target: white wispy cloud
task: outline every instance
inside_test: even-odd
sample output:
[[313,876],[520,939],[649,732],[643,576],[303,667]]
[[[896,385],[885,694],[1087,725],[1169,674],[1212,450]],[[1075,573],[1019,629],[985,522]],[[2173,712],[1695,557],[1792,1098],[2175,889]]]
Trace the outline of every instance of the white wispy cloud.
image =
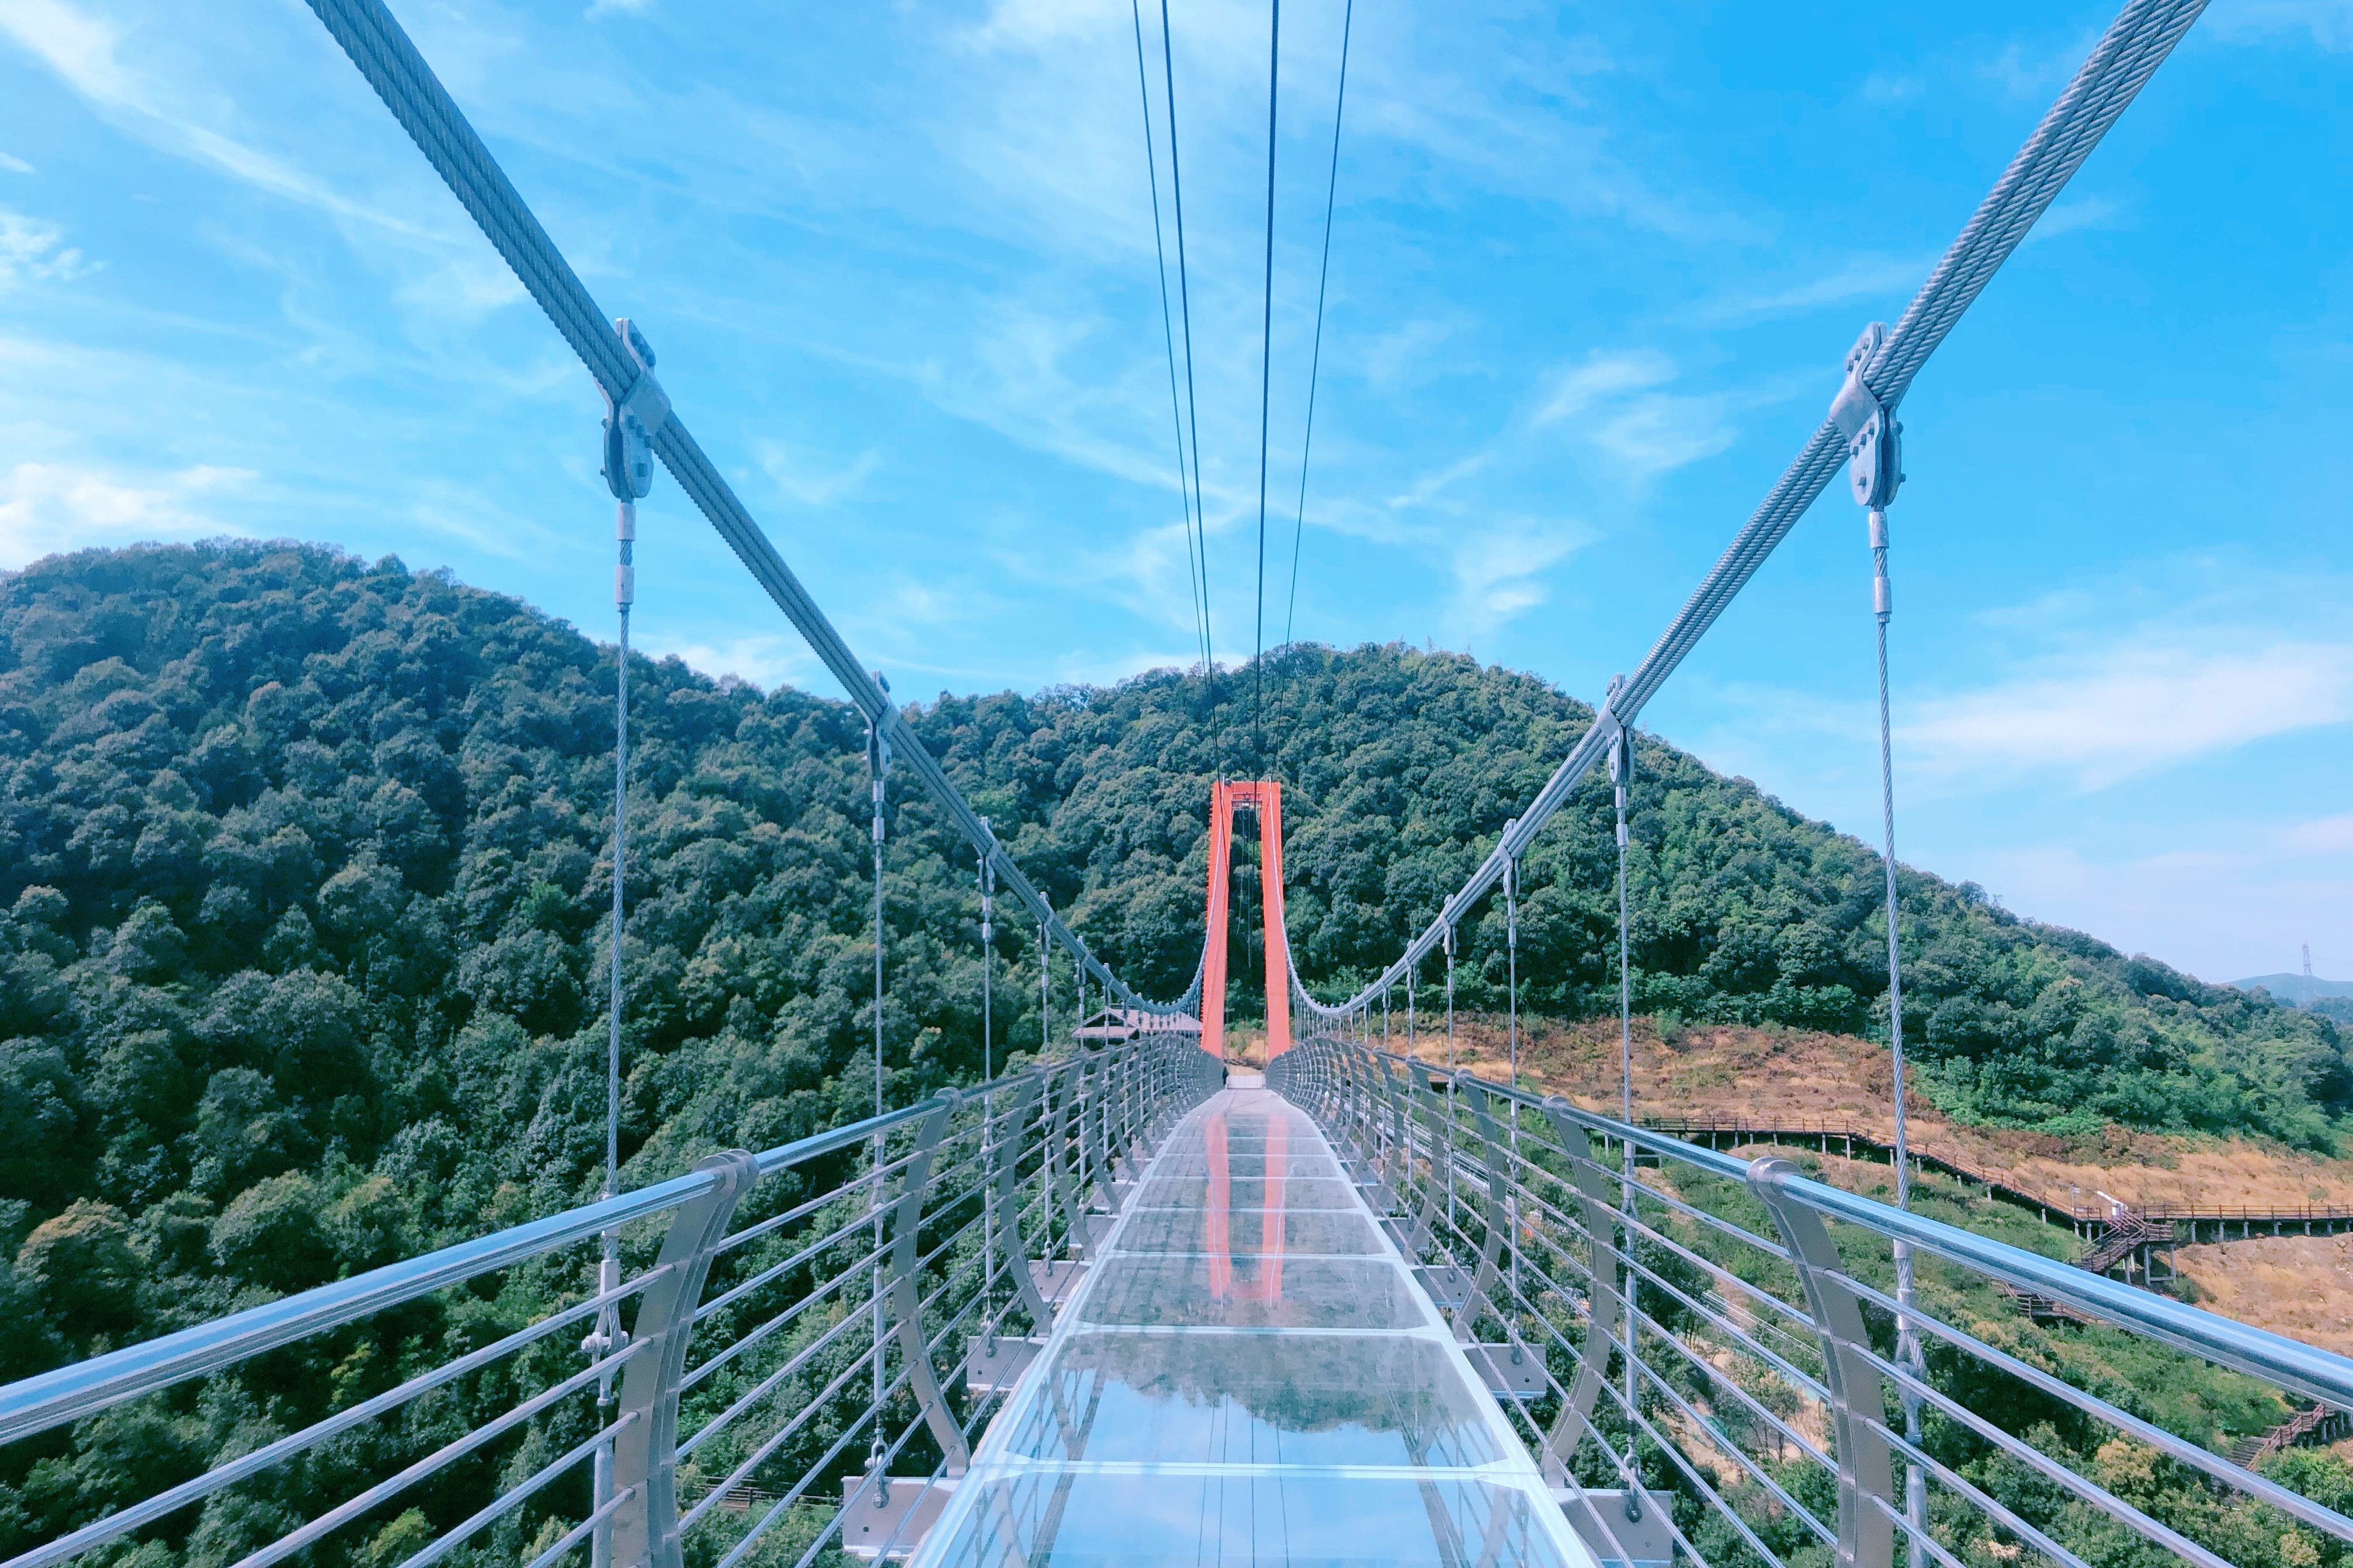
[[5,291],[26,279],[70,281],[93,270],[79,249],[64,246],[64,231],[58,226],[0,207],[0,291]]
[[1544,574],[1598,535],[1589,526],[1571,519],[1504,518],[1465,537],[1453,550],[1450,567],[1454,587],[1444,614],[1450,639],[1489,636],[1513,619],[1545,602],[1549,594]]
[[881,454],[868,449],[846,464],[829,464],[809,453],[781,442],[771,440],[754,443],[754,450],[764,472],[785,496],[805,506],[827,507],[852,494],[881,466]]
[[1586,412],[1594,406],[1672,381],[1678,372],[1672,360],[1655,348],[1627,351],[1594,350],[1584,362],[1558,375],[1549,395],[1533,417],[1532,423],[1540,428]]
[[[2026,843],[1977,853],[1967,872],[2020,914],[2094,933],[2126,952],[2147,951],[2214,984],[2295,968],[2300,943],[2311,942],[2317,972],[2334,977],[2353,973],[2342,912],[2353,896],[2353,868],[2337,845],[2327,854],[2292,851],[2261,822],[2224,822],[2211,827],[2200,842],[2145,855],[2089,853],[2071,843]],[[2232,912],[2226,921],[2214,918],[2220,909]]]
[[4,152],[0,152],[0,169],[5,169],[10,172],[29,175],[37,173],[35,166],[22,159]]
[[714,676],[733,675],[768,691],[782,685],[828,690],[834,685],[820,662],[797,634],[758,633],[715,641],[677,635],[657,626],[638,640],[638,644],[652,657],[676,656],[695,670]]
[[211,504],[236,493],[258,477],[248,470],[199,465],[169,472],[138,474],[84,465],[24,462],[0,473],[0,568],[16,569],[45,556],[88,548],[213,536],[246,532]]
[[1984,774],[2000,779],[2049,770],[2073,775],[2081,789],[2097,789],[2140,774],[2230,750],[2266,737],[2353,719],[2353,644],[2250,639],[2241,647],[2174,641],[2162,638],[2128,639],[2091,655],[2042,662],[1996,684],[1922,703],[1901,726],[1900,747],[1923,770],[1947,776]]
[[2320,48],[2332,51],[2353,49],[2353,0],[2220,0],[2201,23],[2201,30],[2213,37],[2242,42],[2282,33],[2302,33]]
[[1909,297],[1926,279],[1936,258],[1931,254],[1903,257],[1868,256],[1854,258],[1827,271],[1775,288],[1734,293],[1699,306],[1691,315],[1694,323],[1704,325],[1739,324],[1799,314],[1861,299],[1883,298],[1895,304]]
[[1646,348],[1629,351],[1595,350],[1580,364],[1558,375],[1529,423],[1536,430],[1572,420],[1585,438],[1630,479],[1651,478],[1726,450],[1739,437],[1729,418],[1735,399],[1722,394],[1687,395],[1659,390],[1680,375],[1676,364],[1661,351]]
[[141,69],[121,58],[125,32],[105,17],[59,0],[0,0],[0,30],[7,33],[114,125],[169,153],[200,162],[283,198],[385,231],[419,238],[424,232],[417,225],[384,209],[351,200],[290,161],[254,146],[218,122],[229,101],[220,95],[187,91],[174,79]]
[[2081,229],[2103,227],[2125,209],[2123,204],[2109,198],[2092,196],[2054,204],[2045,211],[2028,235],[2023,244],[2051,238]]
[[2282,835],[2283,847],[2294,853],[2353,853],[2353,814],[2340,814],[2291,825]]

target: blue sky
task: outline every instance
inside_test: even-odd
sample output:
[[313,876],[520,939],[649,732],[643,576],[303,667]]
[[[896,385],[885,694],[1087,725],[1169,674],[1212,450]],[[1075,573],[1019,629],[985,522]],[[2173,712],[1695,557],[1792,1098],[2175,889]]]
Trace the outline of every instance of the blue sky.
[[[1424,641],[1537,673],[1588,700],[1641,653],[1824,412],[1854,333],[1901,307],[2106,22],[2098,5],[1564,6],[1363,0],[1356,12],[1296,620],[1302,639]],[[1130,9],[1097,0],[742,8],[648,0],[528,5],[396,0],[395,8],[606,309],[642,323],[680,411],[860,652],[907,695],[1099,680],[1190,659],[1193,637]],[[1903,857],[2213,980],[2292,968],[2306,940],[2322,974],[2353,975],[2353,633],[2347,627],[2353,221],[2353,3],[2219,0],[1921,376],[1905,408],[1910,481],[1892,513]],[[611,509],[595,475],[598,400],[587,377],[306,8],[290,0],[0,0],[0,567],[76,546],[236,533],[303,537],[451,569],[610,636]],[[1648,726],[1812,814],[1872,835],[1877,811],[1867,552],[1860,514],[1827,496],[1644,717]],[[1172,3],[1215,640],[1221,660],[1249,653],[1255,552],[1267,42],[1261,5]],[[1272,340],[1271,641],[1284,614],[1340,32],[1340,0],[1285,5]],[[799,642],[664,475],[643,509],[638,640],[712,671],[825,686]]]

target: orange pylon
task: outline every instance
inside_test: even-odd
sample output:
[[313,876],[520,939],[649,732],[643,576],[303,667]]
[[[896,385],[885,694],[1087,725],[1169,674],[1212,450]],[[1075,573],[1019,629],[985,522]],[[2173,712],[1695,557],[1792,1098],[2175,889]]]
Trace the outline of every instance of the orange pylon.
[[1263,886],[1268,1059],[1286,1050],[1291,1043],[1288,981],[1289,961],[1283,914],[1280,786],[1276,780],[1214,782],[1210,832],[1207,918],[1208,938],[1203,969],[1202,1045],[1207,1052],[1222,1059],[1224,1009],[1228,970],[1226,938],[1229,905],[1230,845],[1234,811],[1245,806],[1255,810],[1259,817]]

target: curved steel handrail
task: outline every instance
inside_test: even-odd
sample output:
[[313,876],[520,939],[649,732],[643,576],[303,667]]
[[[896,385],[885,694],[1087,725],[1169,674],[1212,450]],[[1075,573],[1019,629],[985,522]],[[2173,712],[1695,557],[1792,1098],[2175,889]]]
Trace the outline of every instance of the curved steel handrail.
[[[1772,1178],[1788,1194],[1817,1212],[1888,1239],[1926,1250],[1975,1271],[2050,1298],[2204,1359],[2341,1408],[2353,1408],[2353,1359],[2160,1296],[2068,1264],[1796,1174],[1781,1172]],[[1557,1112],[1587,1128],[1724,1178],[1746,1183],[1753,1162],[1576,1107],[1567,1100],[1477,1078],[1484,1094],[1534,1109]],[[1451,1077],[1454,1071],[1423,1058],[1335,1039],[1335,1043],[1410,1070]]]
[[[447,1287],[633,1222],[670,1212],[706,1193],[719,1178],[712,1171],[697,1171],[441,1249],[0,1387],[0,1444],[12,1442]],[[859,1143],[929,1113],[929,1102],[923,1102],[771,1149],[754,1157],[762,1177]]]

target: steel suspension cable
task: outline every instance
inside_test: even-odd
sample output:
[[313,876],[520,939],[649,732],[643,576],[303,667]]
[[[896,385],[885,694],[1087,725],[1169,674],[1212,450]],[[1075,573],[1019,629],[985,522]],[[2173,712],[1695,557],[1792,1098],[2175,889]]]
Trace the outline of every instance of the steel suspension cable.
[[1301,469],[1299,498],[1294,524],[1294,550],[1291,571],[1283,643],[1286,650],[1292,645],[1303,531],[1303,508],[1308,479],[1316,391],[1319,378],[1321,330],[1324,323],[1336,188],[1336,176],[1345,101],[1346,75],[1353,19],[1353,0],[1347,0],[1344,19],[1343,47],[1341,53],[1324,225]]
[[[1900,319],[1859,371],[1877,403],[1893,410],[1926,361],[2205,7],[2206,0],[2128,0],[1931,273]],[[1451,914],[1497,885],[1504,862],[1521,853],[1708,630],[1837,473],[1847,456],[1847,437],[1825,418],[1631,675],[1556,768],[1532,803],[1447,905]],[[1443,938],[1444,914],[1416,936],[1399,958],[1356,995],[1335,1005],[1306,1001],[1317,1016],[1337,1016],[1402,976]]]
[[1264,663],[1263,625],[1264,612],[1266,500],[1269,457],[1269,421],[1271,408],[1271,323],[1276,161],[1280,35],[1280,0],[1273,0],[1271,6],[1264,269],[1262,315],[1261,471],[1259,487],[1254,649],[1253,749],[1260,771],[1263,773],[1264,760],[1262,726]]
[[[312,9],[582,361],[608,399],[626,403],[642,374],[614,328],[382,0],[307,0]],[[991,844],[976,813],[769,540],[718,469],[673,411],[652,432],[650,448],[761,587],[798,630],[862,717],[891,733],[902,760],[976,848]],[[993,849],[1009,893],[1041,919],[1051,940],[1074,952],[1108,988],[1141,1001],[1054,914],[1041,894],[1000,849]],[[1180,291],[1184,281],[1183,233],[1179,204]]]
[[1140,0],[1131,0],[1155,245],[1155,257],[1166,346],[1181,505],[1184,510],[1188,561],[1188,588],[1192,595],[1198,644],[1206,668],[1208,660],[1202,549],[1197,548],[1195,514],[1198,509],[1187,479],[1183,411],[1176,381],[1176,361],[1173,321],[1166,286],[1165,251],[1160,208],[1157,197],[1157,174],[1140,14]]

